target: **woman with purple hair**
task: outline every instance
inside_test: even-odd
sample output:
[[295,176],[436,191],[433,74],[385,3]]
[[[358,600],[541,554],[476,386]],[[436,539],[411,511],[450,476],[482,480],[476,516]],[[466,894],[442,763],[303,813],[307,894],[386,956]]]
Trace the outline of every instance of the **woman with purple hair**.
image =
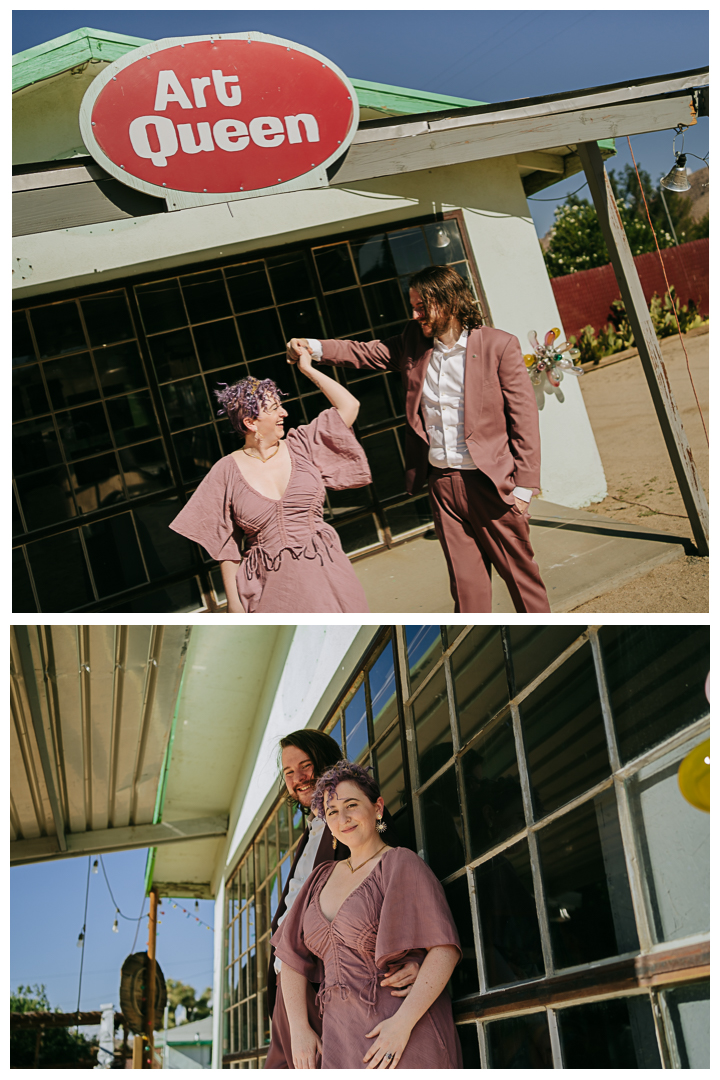
[[[282,966],[283,991],[289,1024],[294,1068],[351,1069],[368,1068],[445,1069],[462,1068],[461,1052],[446,985],[461,954],[460,941],[441,885],[424,861],[407,848],[388,846],[384,839],[383,802],[378,785],[367,770],[344,759],[317,780],[311,809],[327,824],[335,839],[350,848],[350,858],[318,865],[300,890],[288,915],[271,939]],[[413,986],[401,1001],[383,981],[391,967],[413,958],[421,965]],[[308,1023],[307,1000],[308,983],[320,983],[321,1039]]]
[[219,561],[227,599],[227,612],[368,612],[367,599],[335,532],[323,519],[325,486],[335,490],[362,487],[372,481],[368,462],[352,431],[360,402],[336,380],[314,369],[309,351],[303,350],[296,367],[322,391],[331,405],[309,424],[284,432],[284,421],[288,414],[281,404],[283,393],[271,379],[246,378],[215,393],[221,406],[218,415],[227,414],[235,430],[244,437],[244,445],[215,464],[170,527],[202,545],[211,557]]

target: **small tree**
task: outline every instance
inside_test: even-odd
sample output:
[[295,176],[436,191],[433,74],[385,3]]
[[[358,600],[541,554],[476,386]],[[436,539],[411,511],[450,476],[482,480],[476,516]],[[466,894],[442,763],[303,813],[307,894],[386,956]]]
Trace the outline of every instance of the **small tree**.
[[200,997],[196,997],[196,992],[193,987],[178,980],[167,979],[166,983],[169,1007],[169,1026],[176,1026],[175,1011],[180,1005],[186,1009],[186,1023],[202,1019],[212,1013],[209,1004],[212,994],[212,989],[208,987]]
[[[91,1047],[98,1044],[96,1039],[89,1041],[82,1035],[65,1027],[51,1027],[43,1030],[39,1058],[39,1067],[76,1064],[89,1061]],[[31,1029],[10,1030],[10,1068],[30,1068],[34,1067],[38,1032]],[[18,986],[16,993],[11,993],[10,1012],[62,1012],[61,1008],[52,1010],[46,994],[46,985]]]

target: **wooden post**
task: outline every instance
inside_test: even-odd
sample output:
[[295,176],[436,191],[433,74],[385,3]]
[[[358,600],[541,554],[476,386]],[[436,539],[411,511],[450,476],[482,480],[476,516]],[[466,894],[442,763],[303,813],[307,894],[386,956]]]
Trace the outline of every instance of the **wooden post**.
[[149,969],[147,1007],[147,1041],[148,1059],[147,1068],[155,1068],[154,1053],[155,1002],[156,974],[156,944],[158,895],[156,887],[152,887],[150,895],[148,953]]
[[33,1069],[39,1069],[39,1062],[40,1052],[43,1034],[43,1028],[42,1026],[37,1030]]
[[132,1069],[143,1069],[143,1037],[140,1035],[135,1035],[133,1040],[132,1063]]
[[708,556],[709,514],[707,501],[669,382],[662,355],[626,235],[597,142],[577,144],[577,152],[583,166],[635,340],[666,445],[690,522],[699,555]]

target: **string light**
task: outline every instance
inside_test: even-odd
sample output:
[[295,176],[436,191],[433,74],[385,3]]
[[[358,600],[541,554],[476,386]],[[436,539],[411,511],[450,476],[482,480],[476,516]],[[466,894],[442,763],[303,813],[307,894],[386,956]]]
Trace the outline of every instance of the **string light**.
[[[211,931],[214,932],[214,928],[206,923],[198,917],[193,915],[192,913],[174,901],[171,901],[172,907],[182,911],[186,918],[193,919],[202,926]],[[195,901],[195,909],[199,911],[199,905],[198,901]],[[164,911],[160,911],[160,914],[164,914]]]
[[97,859],[93,862],[92,869],[92,873],[94,874],[98,874],[98,870],[99,864]]

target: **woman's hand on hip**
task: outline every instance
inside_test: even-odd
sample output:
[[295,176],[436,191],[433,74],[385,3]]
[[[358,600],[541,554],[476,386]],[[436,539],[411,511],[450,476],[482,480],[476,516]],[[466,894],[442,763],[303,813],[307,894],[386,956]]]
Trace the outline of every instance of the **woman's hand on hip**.
[[392,968],[389,973],[379,984],[384,987],[388,986],[392,988],[391,993],[392,996],[403,997],[407,996],[416,980],[420,967],[418,961],[408,961],[402,965]]
[[374,1042],[363,1058],[367,1069],[397,1068],[396,1067],[410,1036],[412,1029],[394,1016],[381,1022],[367,1034],[366,1038],[375,1038]]
[[291,1046],[293,1065],[295,1069],[317,1069],[317,1058],[322,1054],[322,1045],[320,1037],[308,1026],[299,1031],[292,1031],[291,1036]]

